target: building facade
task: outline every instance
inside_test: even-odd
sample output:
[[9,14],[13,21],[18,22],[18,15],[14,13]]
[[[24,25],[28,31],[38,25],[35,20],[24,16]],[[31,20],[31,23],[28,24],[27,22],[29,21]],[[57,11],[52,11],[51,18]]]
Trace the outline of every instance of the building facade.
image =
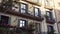
[[[30,34],[32,33],[26,30],[28,30],[27,28],[31,22],[33,26],[34,25],[35,30],[31,32],[33,33],[31,34],[58,34],[57,21],[56,22],[55,8],[55,4],[54,6],[55,0],[0,0],[1,1],[0,4],[1,2],[0,7],[0,26],[3,27],[4,27],[9,30],[16,30],[17,28],[17,32],[22,34],[24,32],[30,33]],[[1,29],[1,28],[0,27],[0,29]]]
[[[55,4],[55,14],[56,14],[57,28],[58,28],[58,34],[60,34],[60,27],[59,27],[60,26],[60,1],[59,0],[56,0],[54,1],[56,4]],[[57,2],[57,3],[56,2]]]

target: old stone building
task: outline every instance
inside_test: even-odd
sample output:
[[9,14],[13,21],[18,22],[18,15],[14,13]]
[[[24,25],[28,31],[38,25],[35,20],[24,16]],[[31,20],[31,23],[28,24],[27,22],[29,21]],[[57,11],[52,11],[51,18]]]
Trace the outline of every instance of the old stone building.
[[[58,34],[57,22],[56,18],[56,14],[54,13],[56,13],[55,8],[55,4],[53,4],[57,2],[54,0],[0,0],[0,27],[1,25],[0,29],[3,27],[9,30],[12,30],[17,28],[19,30],[17,32],[22,34],[23,32],[27,32],[28,33],[27,29],[28,31],[28,27],[31,22],[33,26],[34,24],[34,28],[35,30],[31,32],[34,34]],[[31,33],[30,32],[30,34],[31,34]]]

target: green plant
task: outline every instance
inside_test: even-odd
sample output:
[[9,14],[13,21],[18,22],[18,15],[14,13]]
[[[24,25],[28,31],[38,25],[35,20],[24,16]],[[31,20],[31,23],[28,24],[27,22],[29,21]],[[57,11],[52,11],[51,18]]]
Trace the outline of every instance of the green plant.
[[48,33],[50,34],[54,34],[55,30],[52,30]]
[[22,34],[27,34],[27,32],[22,32]]
[[31,31],[35,31],[35,26],[33,22],[30,22],[28,26],[28,30]]
[[0,27],[0,30],[7,32],[8,30],[8,28],[2,27]]

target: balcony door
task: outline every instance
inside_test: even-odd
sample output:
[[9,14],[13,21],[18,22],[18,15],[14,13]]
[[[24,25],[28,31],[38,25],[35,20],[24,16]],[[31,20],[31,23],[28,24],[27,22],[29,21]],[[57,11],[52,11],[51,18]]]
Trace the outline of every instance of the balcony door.
[[54,34],[54,30],[53,26],[47,26],[48,30],[48,34]]
[[[8,34],[8,32],[6,32],[10,29],[9,28],[8,29],[6,25],[8,25],[10,21],[9,20],[10,18],[8,16],[0,15],[0,25],[3,25],[1,26],[0,27],[0,34]],[[6,26],[6,27],[5,28],[5,26]]]
[[35,34],[41,34],[41,28],[40,23],[36,23],[35,25],[36,27]]
[[18,23],[19,27],[17,31],[18,32],[21,34],[27,34],[26,28],[27,26],[27,21],[22,19],[18,19]]
[[46,13],[48,17],[48,19],[53,19],[53,15],[52,12],[48,11]]

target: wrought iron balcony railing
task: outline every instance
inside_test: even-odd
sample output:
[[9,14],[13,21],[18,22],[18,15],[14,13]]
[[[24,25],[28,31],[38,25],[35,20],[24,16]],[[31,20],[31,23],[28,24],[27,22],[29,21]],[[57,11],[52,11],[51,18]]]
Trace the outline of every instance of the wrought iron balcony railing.
[[30,13],[23,14],[18,12],[14,10],[12,10],[12,0],[11,3],[8,1],[6,2],[1,4],[0,7],[0,12],[1,12],[14,15],[26,18],[35,20],[40,21],[44,20],[43,19],[40,15],[40,17],[36,17],[29,14]]
[[53,18],[51,18],[47,16],[45,16],[46,18],[46,22],[52,24],[54,24],[55,23],[55,19]]
[[12,10],[8,8],[4,8],[0,6],[0,12],[7,13],[5,14],[10,14],[22,17],[34,20],[41,21],[44,19],[41,17],[36,17],[29,14],[30,13],[24,14],[20,13],[14,10]]
[[16,26],[12,26],[8,24],[0,24],[0,27],[12,28],[16,28]]

